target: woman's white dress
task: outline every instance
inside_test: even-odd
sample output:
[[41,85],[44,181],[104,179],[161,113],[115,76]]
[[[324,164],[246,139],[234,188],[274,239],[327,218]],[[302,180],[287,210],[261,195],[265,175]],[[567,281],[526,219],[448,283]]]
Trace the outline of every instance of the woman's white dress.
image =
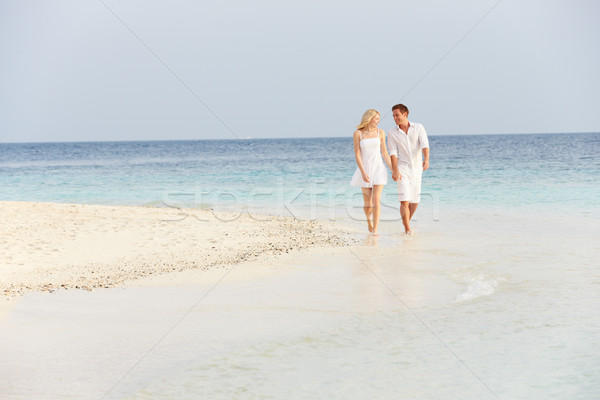
[[363,139],[361,131],[360,136],[360,155],[364,169],[370,180],[370,182],[364,182],[359,168],[357,168],[351,180],[350,184],[354,186],[358,186],[366,188],[371,188],[375,185],[383,185],[387,184],[387,169],[382,157],[380,147],[380,139],[379,135],[375,137]]

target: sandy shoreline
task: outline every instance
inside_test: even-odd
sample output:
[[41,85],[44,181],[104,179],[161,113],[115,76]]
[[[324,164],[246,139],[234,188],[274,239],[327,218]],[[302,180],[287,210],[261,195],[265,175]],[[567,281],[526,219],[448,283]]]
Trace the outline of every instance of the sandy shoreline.
[[350,242],[349,232],[332,225],[324,225],[317,222],[267,216],[255,216],[221,213],[205,210],[182,211],[170,208],[133,207],[21,202],[0,202],[0,217],[2,221],[0,232],[0,295],[6,298],[32,291],[52,291],[60,289],[92,289],[111,287],[140,278],[187,270],[206,270],[213,266],[233,264],[258,258],[273,259],[277,255],[312,247],[333,247],[344,246]]
[[[598,319],[597,219],[504,214],[447,213],[438,221],[430,220],[422,209],[413,236],[404,235],[399,221],[383,221],[379,238],[370,237],[359,220],[349,239],[360,239],[348,247],[336,247],[326,239],[338,234],[334,224],[293,223],[291,228],[283,221],[202,222],[190,217],[178,222],[163,222],[164,215],[177,216],[177,210],[37,204],[3,203],[3,235],[10,233],[11,247],[3,237],[1,257],[46,260],[47,270],[88,276],[93,265],[74,263],[76,257],[112,268],[122,257],[137,268],[122,265],[108,272],[137,278],[108,290],[59,290],[52,294],[25,289],[27,296],[0,296],[0,392],[13,399],[48,398],[114,399],[181,398],[285,397],[298,381],[307,382],[303,398],[395,398],[452,398],[459,392],[472,399],[489,398],[489,391],[470,370],[476,371],[503,398],[593,398],[597,372],[582,377],[581,371],[598,371],[594,340],[600,330]],[[242,244],[264,249],[268,243],[300,245],[311,235],[319,245],[274,256],[267,250],[232,266],[193,269],[177,260],[211,260],[209,249],[220,246],[233,259],[240,253],[252,254]],[[160,271],[140,277],[146,268],[136,260],[160,256],[190,269],[159,275]],[[39,266],[13,266],[13,279],[35,279],[36,267],[46,281],[57,278]],[[82,267],[72,270],[50,264],[62,258]],[[78,253],[69,249],[87,243]],[[49,252],[61,243],[62,252]],[[439,381],[431,387],[432,375]]]

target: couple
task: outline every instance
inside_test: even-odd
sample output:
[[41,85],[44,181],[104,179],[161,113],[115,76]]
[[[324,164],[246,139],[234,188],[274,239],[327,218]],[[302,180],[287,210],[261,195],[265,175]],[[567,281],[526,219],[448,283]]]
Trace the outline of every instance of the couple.
[[351,185],[361,187],[364,201],[364,211],[367,219],[369,231],[376,237],[381,210],[380,201],[383,187],[387,182],[387,171],[384,161],[392,172],[392,179],[397,182],[400,205],[400,212],[406,234],[411,235],[410,221],[416,210],[420,199],[422,171],[429,169],[429,146],[426,131],[422,125],[408,120],[409,110],[404,104],[397,104],[392,107],[392,112],[396,127],[388,131],[387,148],[384,130],[377,128],[381,117],[378,111],[370,109],[363,114],[361,122],[354,133],[354,147],[356,160],[358,167],[351,180]]

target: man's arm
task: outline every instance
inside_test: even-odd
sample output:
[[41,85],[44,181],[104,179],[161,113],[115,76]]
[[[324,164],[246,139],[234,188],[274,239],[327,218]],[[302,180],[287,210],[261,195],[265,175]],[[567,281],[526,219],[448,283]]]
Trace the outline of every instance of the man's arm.
[[392,179],[395,181],[397,181],[402,178],[401,174],[399,172],[397,163],[398,159],[399,158],[395,155],[391,155],[390,158],[391,158],[392,170]]
[[423,154],[423,171],[427,170],[429,167],[429,143],[428,139],[427,134],[423,126],[421,124],[421,131],[419,137],[420,146]]
[[387,143],[388,150],[391,161],[392,179],[396,181],[402,178],[399,172],[397,163],[398,157],[397,158],[398,150],[396,144],[391,134],[388,134]]
[[423,148],[422,151],[424,159],[423,162],[423,171],[427,170],[429,167],[429,148]]

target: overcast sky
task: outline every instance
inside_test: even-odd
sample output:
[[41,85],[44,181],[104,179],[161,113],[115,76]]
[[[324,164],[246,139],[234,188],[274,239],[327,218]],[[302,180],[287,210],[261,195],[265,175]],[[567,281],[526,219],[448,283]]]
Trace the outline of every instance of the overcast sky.
[[14,0],[0,0],[0,142],[193,139],[287,137],[350,136],[364,111],[370,107],[382,111],[381,128],[393,127],[390,106],[401,101],[409,107],[411,120],[423,123],[430,135],[465,134],[581,132],[600,131],[600,2],[589,0],[559,1],[483,0],[445,1],[246,1]]

